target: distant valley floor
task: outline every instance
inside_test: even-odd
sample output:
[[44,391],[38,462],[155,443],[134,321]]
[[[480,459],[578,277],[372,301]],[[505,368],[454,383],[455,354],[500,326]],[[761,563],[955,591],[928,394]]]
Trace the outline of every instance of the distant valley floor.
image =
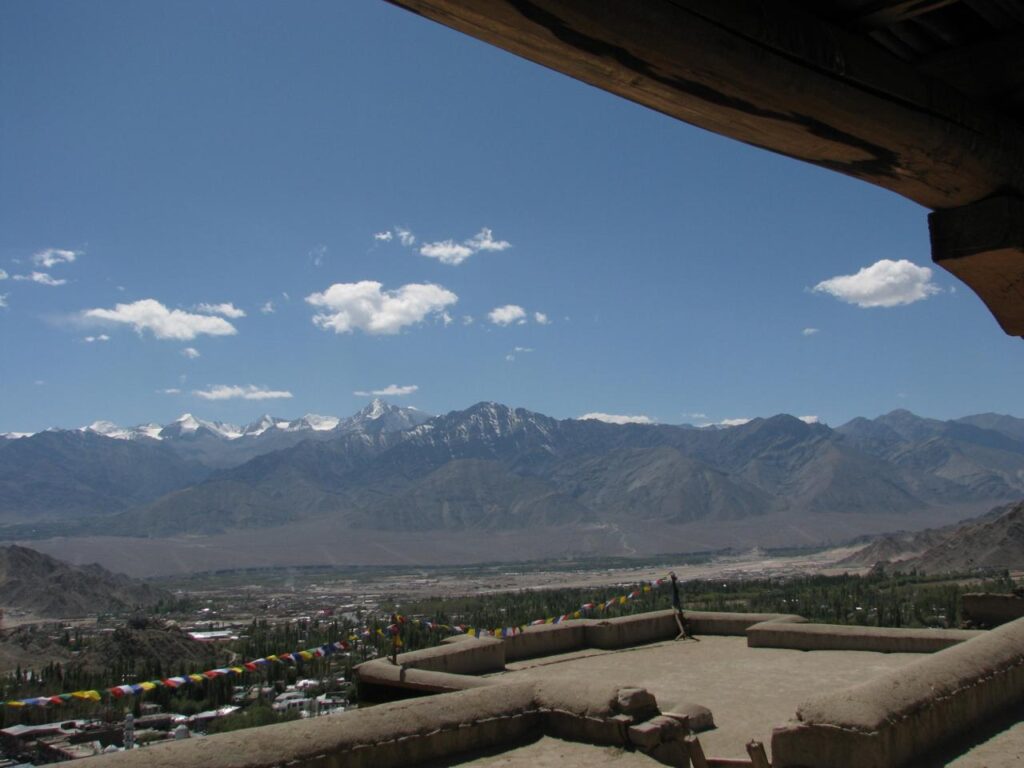
[[111,570],[138,577],[171,576],[210,571],[283,566],[310,566],[455,565],[596,556],[648,557],[653,555],[751,549],[840,545],[862,534],[935,527],[953,523],[987,511],[986,505],[933,508],[926,513],[902,515],[840,514],[803,515],[799,519],[773,515],[722,522],[696,522],[678,526],[644,522],[627,526],[607,524],[499,530],[427,531],[401,532],[343,528],[328,519],[311,520],[282,527],[242,530],[218,535],[153,538],[94,536],[75,538],[62,537],[24,542],[27,546],[73,564],[99,563]]

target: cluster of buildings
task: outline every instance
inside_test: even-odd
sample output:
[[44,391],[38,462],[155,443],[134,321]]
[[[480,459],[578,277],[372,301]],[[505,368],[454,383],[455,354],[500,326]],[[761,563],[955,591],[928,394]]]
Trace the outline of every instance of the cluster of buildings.
[[345,711],[350,705],[347,697],[328,693],[316,694],[316,690],[323,689],[325,680],[302,680],[279,693],[272,687],[236,686],[232,704],[188,716],[162,711],[156,703],[143,703],[141,716],[126,715],[119,723],[97,720],[68,720],[36,725],[17,724],[0,730],[0,768],[18,768],[86,758],[109,753],[141,748],[153,743],[204,736],[213,721],[239,712],[246,706],[260,699],[270,702],[271,709],[278,713],[297,711],[302,718],[323,716]]

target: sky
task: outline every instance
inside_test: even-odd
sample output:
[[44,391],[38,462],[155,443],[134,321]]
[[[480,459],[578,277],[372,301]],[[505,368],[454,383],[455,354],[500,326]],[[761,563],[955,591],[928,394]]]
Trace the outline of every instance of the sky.
[[336,2],[67,2],[6,0],[0,14],[0,432],[81,426],[103,418],[122,425],[170,421],[182,413],[242,424],[260,415],[351,414],[374,396],[439,414],[488,399],[565,418],[594,414],[670,423],[716,423],[786,412],[834,424],[903,408],[941,419],[988,411],[1023,415],[1024,345],[1003,333],[973,292],[930,262],[925,210],[891,192],[698,130],[375,0]]

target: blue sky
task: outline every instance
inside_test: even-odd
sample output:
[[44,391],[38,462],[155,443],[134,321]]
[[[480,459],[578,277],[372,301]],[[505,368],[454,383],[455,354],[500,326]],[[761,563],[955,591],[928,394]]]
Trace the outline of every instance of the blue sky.
[[389,400],[440,413],[490,399],[567,418],[589,413],[640,415],[668,423],[701,423],[785,412],[819,417],[832,424],[901,407],[941,418],[988,410],[1021,414],[1021,340],[1006,337],[974,294],[930,263],[925,210],[891,193],[691,128],[374,0],[344,2],[88,3],[7,0],[0,10],[0,431],[30,431],[107,419],[120,423],[165,422],[184,412],[241,423],[259,415],[349,414],[367,402],[363,393],[403,388]]

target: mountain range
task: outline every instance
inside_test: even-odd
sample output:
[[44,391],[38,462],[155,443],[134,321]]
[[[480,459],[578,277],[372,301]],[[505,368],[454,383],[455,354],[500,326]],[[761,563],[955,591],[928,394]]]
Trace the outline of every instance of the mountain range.
[[383,541],[391,535],[479,534],[478,541],[514,534],[519,549],[556,540],[551,531],[575,531],[597,551],[621,554],[692,549],[727,531],[755,544],[763,530],[765,543],[816,543],[835,536],[940,524],[981,512],[996,504],[1024,497],[1024,419],[990,413],[941,422],[898,410],[872,420],[857,418],[835,429],[784,414],[723,428],[556,419],[526,410],[488,402],[436,417],[376,400],[351,418],[305,417],[296,421],[267,417],[243,428],[185,416],[166,426],[152,425],[123,429],[102,422],[80,430],[54,430],[0,442],[0,532],[6,539],[110,535],[146,538],[267,531],[267,539],[301,524],[345,539]]
[[875,538],[864,547],[841,561],[841,565],[869,566],[886,565],[892,569],[907,572],[914,570],[926,573],[985,571],[1005,569],[1019,569],[1024,563],[1024,502],[998,507],[977,518],[954,525],[914,532],[891,533]]

